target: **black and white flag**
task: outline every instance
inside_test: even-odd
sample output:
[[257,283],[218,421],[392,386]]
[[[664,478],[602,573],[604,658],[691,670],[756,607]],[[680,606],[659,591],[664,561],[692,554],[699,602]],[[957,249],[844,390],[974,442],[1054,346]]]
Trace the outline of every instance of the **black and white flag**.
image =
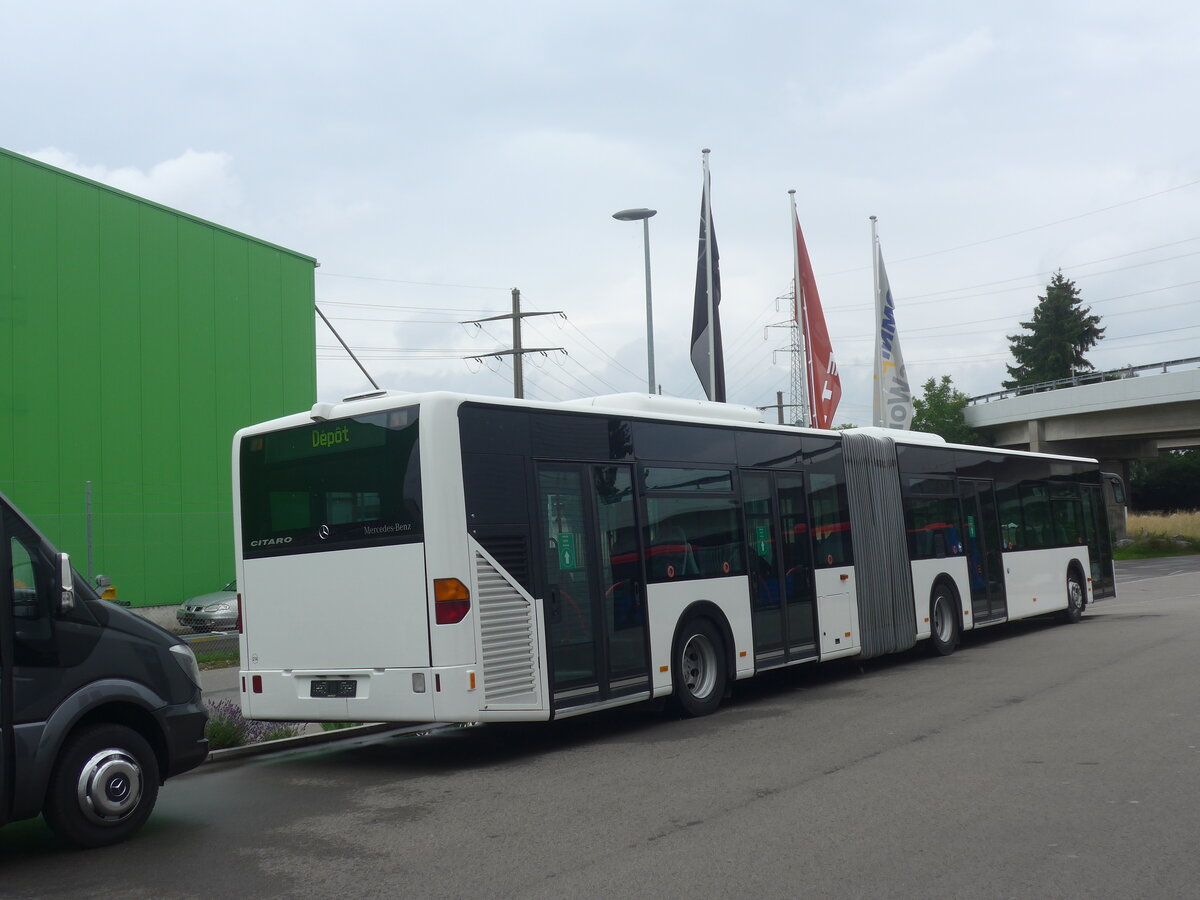
[[697,270],[690,356],[696,372],[709,400],[726,402],[726,395],[719,313],[719,306],[721,293],[717,242],[711,216],[710,181],[706,150],[704,154],[704,176],[700,222]]

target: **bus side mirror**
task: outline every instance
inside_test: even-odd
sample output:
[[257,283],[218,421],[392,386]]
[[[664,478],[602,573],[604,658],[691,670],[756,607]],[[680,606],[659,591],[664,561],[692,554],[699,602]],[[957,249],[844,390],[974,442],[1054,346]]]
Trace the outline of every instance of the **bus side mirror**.
[[60,587],[60,594],[57,609],[58,614],[64,614],[73,610],[75,606],[75,597],[73,587],[73,577],[68,553],[59,553],[60,573],[59,581]]

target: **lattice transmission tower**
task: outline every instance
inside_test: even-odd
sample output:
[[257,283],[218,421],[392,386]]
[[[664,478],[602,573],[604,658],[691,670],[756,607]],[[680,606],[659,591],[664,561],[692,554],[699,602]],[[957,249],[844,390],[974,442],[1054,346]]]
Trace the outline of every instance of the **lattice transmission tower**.
[[789,328],[789,345],[785,348],[781,348],[774,352],[787,352],[789,356],[789,415],[783,417],[793,424],[803,426],[808,424],[810,419],[808,407],[805,371],[806,372],[802,334],[796,315],[796,300],[794,290],[776,298],[777,304],[781,301],[788,301],[790,313],[788,320],[768,325],[767,329],[785,327]]

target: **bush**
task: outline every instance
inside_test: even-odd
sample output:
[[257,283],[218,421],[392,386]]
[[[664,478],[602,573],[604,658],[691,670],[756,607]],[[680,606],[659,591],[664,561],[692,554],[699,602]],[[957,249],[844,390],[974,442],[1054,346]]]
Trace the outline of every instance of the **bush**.
[[231,700],[205,701],[210,716],[205,728],[205,736],[209,741],[210,749],[217,750],[299,736],[304,726],[300,723],[261,722],[244,719],[238,704]]
[[1130,538],[1129,543],[1117,547],[1113,553],[1116,559],[1135,559],[1200,553],[1200,512],[1150,513],[1132,513],[1128,515],[1127,528]]
[[1169,512],[1200,508],[1200,448],[1180,451],[1169,451],[1154,459],[1133,462],[1130,469],[1130,485],[1131,511],[1159,510]]

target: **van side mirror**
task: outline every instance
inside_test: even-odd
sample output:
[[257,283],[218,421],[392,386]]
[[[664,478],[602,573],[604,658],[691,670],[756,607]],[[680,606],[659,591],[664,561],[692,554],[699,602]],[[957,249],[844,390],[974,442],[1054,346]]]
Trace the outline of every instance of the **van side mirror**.
[[73,575],[68,553],[59,553],[60,574],[59,578],[60,594],[57,606],[57,613],[61,615],[72,611],[75,607],[75,598],[73,586]]

